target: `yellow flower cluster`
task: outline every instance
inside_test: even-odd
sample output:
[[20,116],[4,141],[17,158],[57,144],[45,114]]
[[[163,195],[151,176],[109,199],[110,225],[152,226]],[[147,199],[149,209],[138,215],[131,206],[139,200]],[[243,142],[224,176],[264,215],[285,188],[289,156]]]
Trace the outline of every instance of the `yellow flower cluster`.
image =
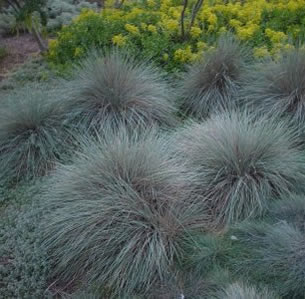
[[[99,44],[114,45],[120,47],[130,45],[135,48],[145,49],[147,53],[154,55],[164,64],[190,62],[202,57],[203,53],[209,50],[220,35],[226,32],[232,32],[241,40],[253,46],[253,53],[255,57],[260,58],[271,56],[277,58],[280,52],[294,47],[288,42],[292,38],[297,39],[305,24],[304,20],[295,21],[293,25],[289,24],[289,12],[295,17],[298,10],[305,12],[305,0],[231,0],[227,1],[219,0],[204,1],[195,18],[193,20],[194,5],[197,0],[190,0],[185,12],[184,26],[185,36],[182,36],[181,15],[183,8],[183,1],[171,0],[151,0],[141,1],[125,0],[123,9],[113,9],[114,0],[107,0],[105,9],[98,12],[86,9],[74,19],[73,24],[68,26],[59,32],[57,40],[50,41],[49,57],[60,57],[59,49],[64,43],[73,57],[79,57],[83,55],[87,45],[80,47],[82,34],[86,34],[88,26],[81,27],[83,23],[94,24],[102,23],[97,34],[96,40],[91,44]],[[75,36],[77,31],[69,30],[69,26],[80,26],[79,40]],[[282,20],[288,15],[287,24]],[[75,45],[71,45],[75,40]]]
[[193,55],[192,51],[191,46],[188,46],[184,49],[179,49],[175,51],[174,55],[174,59],[178,61],[183,62],[183,63],[191,61],[193,57]]
[[125,27],[125,28],[129,33],[134,34],[136,35],[140,33],[138,27],[134,25],[130,24],[126,24]]
[[287,35],[282,32],[277,32],[272,30],[268,28],[265,31],[267,37],[274,43],[279,43],[287,40]]
[[127,38],[121,34],[113,36],[112,41],[113,44],[120,47],[125,45],[126,43]]

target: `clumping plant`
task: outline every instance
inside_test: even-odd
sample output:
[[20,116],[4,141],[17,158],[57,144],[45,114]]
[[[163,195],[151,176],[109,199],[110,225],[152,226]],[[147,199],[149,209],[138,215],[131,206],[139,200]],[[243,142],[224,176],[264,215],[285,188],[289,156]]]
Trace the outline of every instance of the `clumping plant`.
[[202,60],[190,66],[187,72],[184,73],[179,87],[179,94],[183,111],[196,117],[202,119],[206,118],[212,113],[216,111],[229,109],[235,106],[235,98],[240,87],[240,81],[247,65],[247,57],[245,49],[237,39],[230,35],[225,35],[220,38],[216,49],[205,54]]
[[91,126],[99,129],[106,121],[115,127],[122,123],[132,127],[140,125],[151,125],[156,124],[168,126],[173,126],[176,122],[172,90],[167,81],[160,73],[157,69],[150,65],[142,62],[137,62],[136,59],[122,53],[117,50],[114,50],[104,56],[93,53],[77,68],[76,77],[72,84],[71,101],[71,115],[72,119],[77,119],[84,123],[87,128]]
[[236,282],[231,284],[226,288],[216,297],[214,298],[221,299],[279,299],[279,296],[278,296],[266,289],[259,289],[255,287],[244,284],[239,282]]
[[290,194],[290,192],[302,192],[305,172],[305,167],[303,154],[297,143],[296,132],[288,126],[286,122],[270,118],[256,117],[246,112],[216,114],[204,123],[192,122],[183,129],[174,134],[173,141],[175,150],[180,153],[181,160],[186,160],[190,167],[196,169],[198,176],[198,192],[204,195],[210,206],[216,222],[225,224],[261,215],[268,209],[268,203],[282,194]]
[[55,100],[58,95],[43,88],[38,90],[36,85],[31,85],[14,93],[10,93],[1,103],[0,116],[0,165],[1,170],[0,179],[1,183],[15,183],[24,180],[29,180],[43,175],[54,166],[55,161],[59,160],[67,148],[69,138],[69,133],[64,124],[64,109],[62,104]]
[[254,223],[240,226],[239,231],[235,232],[237,242],[243,245],[250,253],[247,257],[239,261],[238,270],[241,275],[245,276],[246,272],[248,276],[265,283],[267,283],[282,296],[285,298],[303,298],[305,293],[305,276],[304,272],[305,256],[305,239],[304,232],[286,222],[279,222],[273,225],[265,223]]
[[292,195],[286,199],[280,200],[275,202],[270,209],[269,215],[273,221],[285,221],[293,226],[297,227],[301,231],[305,233],[305,199],[304,195]]
[[158,136],[155,132],[129,134],[127,130],[121,128],[115,135],[111,128],[103,137],[93,141],[86,138],[80,151],[74,159],[72,164],[59,166],[50,180],[43,198],[46,205],[53,210],[45,219],[44,232],[45,244],[52,260],[54,269],[53,273],[55,277],[64,283],[71,281],[79,281],[112,290],[113,296],[128,295],[147,292],[152,286],[161,281],[170,271],[175,258],[179,258],[182,239],[185,230],[203,229],[208,220],[202,201],[195,193],[191,183],[195,174],[189,173],[168,150],[168,138]]
[[246,78],[244,87],[241,93],[242,101],[246,104],[260,113],[273,115],[288,116],[298,124],[304,124],[305,120],[305,53],[304,49],[295,50],[283,53],[279,60],[273,60],[265,61],[259,64],[249,72]]
[[229,277],[227,272],[223,269],[218,269],[211,273],[207,273],[203,276],[196,272],[176,271],[169,276],[162,284],[157,286],[153,288],[153,292],[144,298],[157,299],[165,299],[188,298],[196,299],[213,298],[223,288],[228,284]]
[[210,233],[198,233],[196,234],[187,234],[184,243],[184,258],[181,263],[182,267],[190,272],[194,272],[201,276],[211,272],[216,267],[223,267],[223,262],[227,257],[227,253],[229,253],[231,249],[229,243],[223,241],[223,237],[219,235]]

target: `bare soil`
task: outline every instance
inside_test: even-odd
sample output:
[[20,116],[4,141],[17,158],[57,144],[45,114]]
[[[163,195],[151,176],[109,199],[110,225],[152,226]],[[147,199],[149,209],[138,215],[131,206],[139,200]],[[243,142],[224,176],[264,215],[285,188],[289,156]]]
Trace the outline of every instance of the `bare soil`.
[[26,33],[26,34],[19,35],[10,37],[0,37],[0,47],[6,48],[8,55],[3,58],[0,62],[0,81],[6,77],[8,73],[12,71],[17,67],[25,62],[29,58],[34,56],[39,55],[39,49],[34,38],[33,38],[31,34]]

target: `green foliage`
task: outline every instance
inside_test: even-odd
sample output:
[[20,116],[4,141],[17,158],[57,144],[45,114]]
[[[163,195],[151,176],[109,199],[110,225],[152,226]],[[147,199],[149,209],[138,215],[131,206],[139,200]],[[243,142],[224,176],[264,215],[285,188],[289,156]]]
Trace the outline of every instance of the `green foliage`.
[[214,112],[232,109],[235,105],[235,99],[240,88],[240,82],[247,65],[247,60],[246,51],[241,44],[231,35],[226,35],[219,39],[217,48],[206,55],[200,63],[196,63],[189,67],[188,71],[183,74],[182,82],[178,86],[183,113],[187,113],[200,119],[204,119]]
[[262,33],[266,28],[270,28],[273,30],[283,32],[287,34],[290,38],[298,42],[304,42],[305,18],[305,8],[301,7],[296,10],[290,10],[283,8],[275,8],[271,10],[264,10],[262,14]]
[[5,100],[1,102],[0,119],[0,159],[1,171],[0,178],[1,184],[8,183],[12,184],[24,180],[28,180],[43,175],[53,167],[55,162],[62,158],[63,154],[68,150],[70,137],[69,132],[64,123],[65,119],[65,112],[64,105],[56,100],[58,93],[36,88],[32,85],[9,94]]
[[71,91],[68,102],[70,112],[71,121],[79,121],[83,124],[85,128],[94,127],[98,129],[103,129],[104,124],[107,123],[115,127],[122,123],[133,128],[140,125],[150,126],[154,124],[168,126],[172,127],[177,123],[175,115],[176,108],[174,106],[172,89],[166,78],[155,68],[149,64],[136,61],[134,58],[115,50],[103,56],[92,53],[76,70],[74,81],[67,83]]
[[198,189],[207,199],[217,221],[225,224],[264,214],[267,210],[269,202],[282,194],[290,194],[290,192],[304,192],[303,185],[305,172],[304,156],[297,144],[296,132],[288,124],[277,119],[254,117],[247,113],[235,113],[215,115],[204,123],[191,123],[184,129],[177,132],[174,137],[175,148],[181,155],[181,159],[187,161],[191,169],[196,169],[198,176]]
[[[162,67],[168,71],[176,71],[184,68],[183,62],[196,57],[188,52],[188,57],[182,58],[174,59],[175,51],[179,49],[185,49],[189,43],[180,40],[178,37],[157,29],[156,25],[159,20],[160,16],[148,10],[144,10],[139,14],[132,14],[130,8],[125,8],[121,10],[115,10],[108,15],[108,10],[100,13],[95,13],[92,11],[85,11],[68,26],[63,28],[58,32],[57,39],[50,43],[49,61],[56,65],[64,65],[69,66],[73,62],[78,60],[86,55],[91,48],[110,48],[116,46],[127,48],[129,52],[142,59],[150,59],[157,65]],[[132,34],[124,27],[127,24],[140,27],[142,23],[147,28],[142,32]],[[130,15],[127,22],[122,16],[130,11]],[[152,32],[147,29],[150,24]],[[196,48],[196,42],[193,40],[194,48]],[[128,35],[127,40],[125,35]]]
[[85,140],[83,149],[76,156],[72,164],[60,166],[50,180],[43,201],[53,210],[45,220],[43,236],[54,267],[54,276],[65,283],[76,280],[112,290],[114,297],[121,295],[129,296],[138,292],[144,294],[155,284],[162,282],[172,269],[175,257],[179,258],[185,230],[192,231],[206,226],[207,220],[204,206],[194,193],[191,184],[194,174],[189,173],[167,150],[169,146],[167,141],[154,133],[148,133],[131,136],[122,128],[117,135],[111,130],[96,142]]

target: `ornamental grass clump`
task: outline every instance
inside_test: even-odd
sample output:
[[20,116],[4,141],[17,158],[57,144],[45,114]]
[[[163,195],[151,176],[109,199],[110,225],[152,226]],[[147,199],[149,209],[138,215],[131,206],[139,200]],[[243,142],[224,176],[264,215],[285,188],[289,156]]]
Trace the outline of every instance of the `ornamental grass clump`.
[[268,299],[279,299],[280,297],[265,288],[259,288],[252,286],[247,285],[243,283],[237,282],[231,284],[220,293],[215,299]]
[[72,85],[72,91],[70,96],[71,114],[72,119],[80,120],[87,128],[92,126],[97,129],[104,126],[105,122],[109,123],[114,127],[118,126],[122,123],[133,128],[139,124],[146,126],[157,125],[172,126],[176,124],[174,100],[172,90],[166,78],[154,67],[145,62],[139,62],[134,58],[125,53],[121,53],[117,50],[113,50],[103,56],[96,53],[91,53],[76,70],[76,76]]
[[285,298],[303,298],[305,294],[305,275],[304,271],[305,263],[305,237],[304,233],[294,226],[286,222],[282,221],[272,225],[265,223],[254,223],[241,226],[238,231],[234,231],[238,243],[244,247],[249,253],[246,257],[238,261],[236,270],[244,277],[246,275],[252,279],[258,280],[263,283],[267,283],[282,296]]
[[270,209],[269,216],[271,220],[277,222],[284,221],[296,227],[301,231],[305,233],[305,199],[304,195],[293,195],[284,199],[274,202]]
[[84,139],[82,149],[76,156],[72,164],[59,166],[50,181],[44,200],[53,211],[46,219],[44,237],[47,248],[53,262],[55,277],[65,283],[72,281],[79,281],[111,290],[114,297],[124,294],[145,293],[155,284],[160,282],[169,273],[174,261],[174,257],[179,258],[182,237],[185,230],[193,230],[205,228],[207,218],[202,200],[197,198],[192,188],[193,175],[168,152],[167,138],[160,137],[154,132],[129,135],[126,129],[121,128],[115,135],[112,129],[97,141]]
[[269,202],[282,194],[290,194],[290,192],[303,192],[303,186],[305,171],[304,156],[301,150],[297,145],[298,141],[296,134],[285,122],[274,119],[255,117],[246,112],[215,115],[203,123],[191,123],[181,130],[177,132],[173,138],[175,145],[176,151],[180,153],[181,160],[186,160],[190,167],[196,169],[198,176],[198,190],[206,199],[210,206],[216,221],[225,224],[261,215],[266,212]]
[[0,178],[0,183],[15,183],[24,180],[29,180],[44,175],[47,171],[51,169],[56,161],[62,158],[68,147],[69,133],[64,124],[65,118],[65,111],[64,107],[60,102],[55,100],[58,95],[50,92],[46,89],[42,89],[38,90],[36,85],[22,89],[15,93],[11,93],[1,102],[0,115],[0,167],[1,171]]
[[216,49],[205,54],[202,60],[190,66],[188,70],[183,76],[179,89],[179,94],[181,102],[182,111],[186,113],[201,119],[207,118],[210,114],[216,111],[234,108],[235,104],[235,98],[240,87],[240,81],[245,69],[247,65],[247,56],[244,48],[232,35],[225,35],[220,38]]
[[247,75],[245,85],[241,93],[241,97],[246,105],[250,106],[260,113],[274,115],[287,116],[300,125],[304,125],[305,119],[305,51],[301,49],[296,50],[284,53],[279,60],[271,60],[259,64]]
[[228,284],[228,274],[225,270],[221,269],[217,269],[212,273],[207,273],[203,276],[195,272],[191,272],[177,271],[172,274],[162,284],[157,286],[153,288],[152,293],[144,298],[155,299],[165,299],[188,298],[196,299],[211,298],[215,298],[216,294],[226,285]]

